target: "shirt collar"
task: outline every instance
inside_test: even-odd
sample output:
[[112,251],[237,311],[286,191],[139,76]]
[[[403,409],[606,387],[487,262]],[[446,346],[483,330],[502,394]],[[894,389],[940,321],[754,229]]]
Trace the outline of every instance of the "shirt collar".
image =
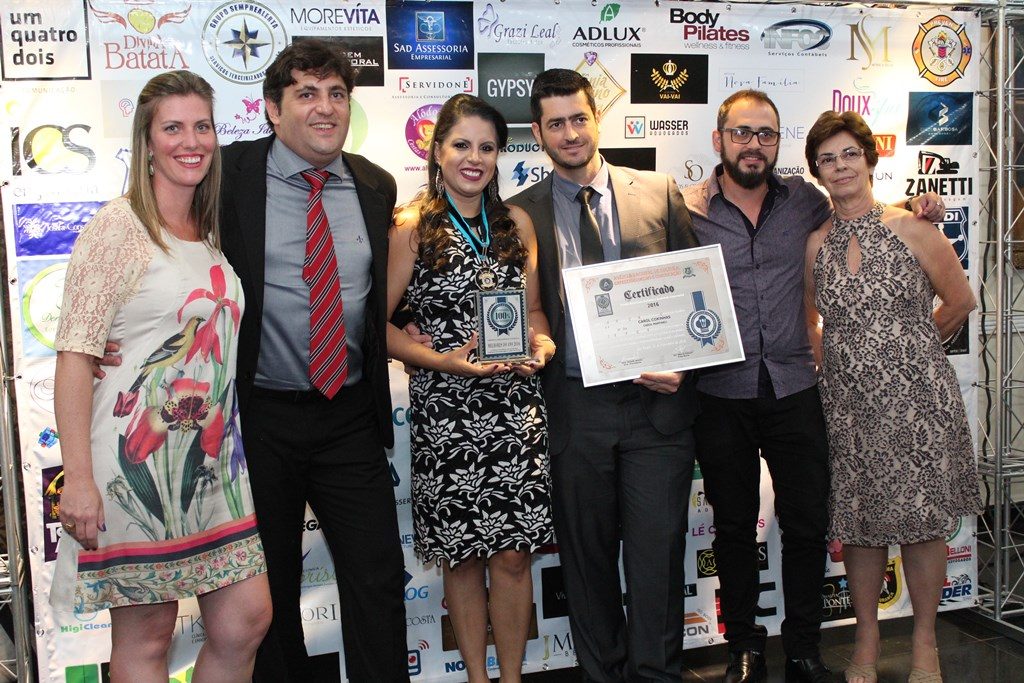
[[[289,178],[311,169],[311,165],[292,150],[277,136],[272,145],[271,154],[280,172],[282,177]],[[327,166],[325,170],[343,180],[347,179],[348,173],[341,154]]]
[[[553,175],[553,189],[574,202],[579,191],[584,186],[567,179],[555,172]],[[604,161],[602,156],[601,161],[601,165],[598,172],[592,181],[587,184],[603,197],[608,195],[611,189],[610,184],[610,177],[607,164]]]
[[[722,195],[721,199],[726,200],[722,191],[720,179],[725,170],[723,164],[718,164],[708,180],[708,202],[716,195]],[[767,177],[768,193],[772,195],[779,195],[785,198],[789,196],[789,189],[787,185],[781,181],[778,175],[774,172]]]

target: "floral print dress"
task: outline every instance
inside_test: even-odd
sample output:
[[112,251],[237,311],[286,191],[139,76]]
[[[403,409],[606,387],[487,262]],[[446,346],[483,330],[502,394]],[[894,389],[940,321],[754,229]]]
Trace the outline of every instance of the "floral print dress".
[[122,365],[108,368],[105,379],[94,382],[91,442],[93,476],[102,496],[106,530],[99,533],[99,549],[87,552],[67,533],[60,540],[50,599],[55,608],[85,613],[125,605],[159,603],[206,593],[265,571],[263,552],[256,526],[235,397],[236,341],[244,302],[240,282],[223,255],[204,242],[182,242],[165,232],[166,253],[154,244],[124,197],[106,204],[81,233],[69,262],[56,349],[100,356],[107,338],[121,343]]
[[[813,266],[816,303],[824,321],[822,378],[820,385],[829,438],[831,481],[829,538],[851,545],[878,546],[923,542],[946,536],[961,516],[978,513],[981,508],[978,479],[965,407],[955,372],[944,353],[932,314],[933,289],[923,269],[907,245],[881,221],[883,206],[877,203],[869,213],[852,220],[835,219]],[[860,245],[863,261],[855,274],[847,266],[847,251],[854,236]]]
[[[463,377],[422,369],[410,378],[412,483],[414,548],[422,560],[445,560],[453,567],[471,557],[486,557],[503,550],[533,551],[552,540],[546,413],[537,376],[525,378],[510,372],[484,378]],[[446,352],[466,344],[475,328],[476,259],[464,238],[448,226],[451,242],[446,253],[448,264],[435,271],[417,260],[406,296],[420,330],[430,334],[436,351]],[[507,264],[495,266],[498,289],[522,287],[522,271]]]

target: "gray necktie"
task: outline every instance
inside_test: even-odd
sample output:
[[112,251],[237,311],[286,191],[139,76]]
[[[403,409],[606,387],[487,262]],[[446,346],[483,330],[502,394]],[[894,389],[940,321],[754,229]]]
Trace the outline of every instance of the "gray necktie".
[[604,256],[601,243],[599,226],[594,212],[589,203],[595,191],[592,187],[585,186],[576,194],[576,199],[581,205],[579,225],[582,264],[586,265],[603,262]]

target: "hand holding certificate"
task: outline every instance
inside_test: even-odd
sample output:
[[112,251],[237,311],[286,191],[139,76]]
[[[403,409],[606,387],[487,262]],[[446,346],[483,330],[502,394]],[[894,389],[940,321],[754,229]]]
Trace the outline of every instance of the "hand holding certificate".
[[584,385],[590,386],[637,378],[644,372],[685,370],[739,361],[745,359],[724,264],[719,244],[704,247],[566,269],[562,271],[567,301],[575,335]]

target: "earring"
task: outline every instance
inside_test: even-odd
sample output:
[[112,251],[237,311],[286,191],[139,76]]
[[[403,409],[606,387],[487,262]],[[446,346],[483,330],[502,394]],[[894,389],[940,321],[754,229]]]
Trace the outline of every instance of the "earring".
[[153,157],[153,153],[150,151],[147,156],[148,168],[148,172],[149,176],[154,176],[154,168],[152,163]]
[[444,196],[445,190],[442,173],[440,168],[438,168],[436,173],[435,180],[436,192],[439,197]]

